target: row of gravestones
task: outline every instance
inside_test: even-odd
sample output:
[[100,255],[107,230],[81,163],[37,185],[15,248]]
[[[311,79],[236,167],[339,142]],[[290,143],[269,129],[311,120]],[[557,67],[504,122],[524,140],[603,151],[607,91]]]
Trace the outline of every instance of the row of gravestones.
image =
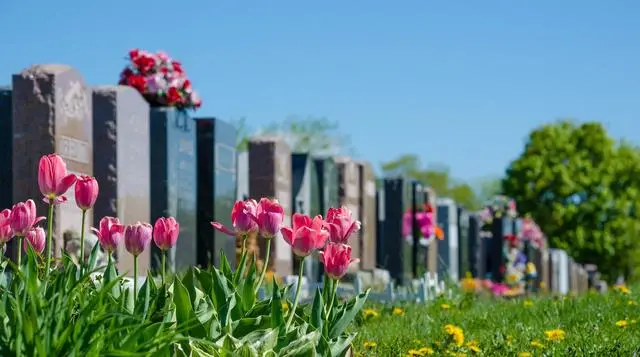
[[[181,223],[181,235],[176,248],[169,253],[169,268],[175,268],[213,263],[219,258],[217,250],[221,249],[234,254],[234,240],[213,231],[209,223],[214,218],[229,225],[229,213],[235,198],[235,128],[213,118],[190,118],[187,113],[169,108],[151,108],[138,92],[131,88],[122,86],[108,86],[89,88],[80,74],[74,68],[64,65],[34,65],[12,76],[12,86],[0,89],[0,183],[0,207],[10,207],[12,203],[30,198],[36,199],[39,214],[46,212],[46,205],[41,201],[37,181],[38,161],[41,155],[55,152],[63,156],[70,172],[96,176],[100,186],[100,195],[93,210],[88,213],[88,225],[97,226],[101,216],[115,216],[126,224],[142,221],[151,222],[162,216],[172,215]],[[54,212],[54,231],[56,254],[64,247],[63,232],[81,231],[81,211],[75,206],[71,192],[68,203],[57,206]],[[147,268],[158,263],[154,249],[140,256],[140,273],[145,274]],[[117,254],[120,271],[131,271],[132,259],[121,247]],[[8,254],[14,256],[17,246],[9,245]]]

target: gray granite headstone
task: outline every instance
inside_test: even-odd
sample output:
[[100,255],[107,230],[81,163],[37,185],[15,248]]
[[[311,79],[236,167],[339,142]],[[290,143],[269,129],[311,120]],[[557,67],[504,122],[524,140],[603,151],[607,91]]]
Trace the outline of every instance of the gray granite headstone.
[[12,126],[12,93],[10,87],[0,87],[0,166],[3,168],[0,172],[0,210],[13,206],[12,193],[13,182],[12,171],[12,148],[13,144],[12,139],[13,131]]
[[[93,175],[92,110],[92,102],[91,93],[80,73],[68,65],[54,64],[32,66],[13,76],[12,84],[13,90],[12,102],[13,114],[13,196],[14,201],[23,201],[32,197],[37,205],[39,215],[46,215],[47,207],[43,202],[37,185],[38,163],[41,156],[56,152],[66,161],[68,169],[71,173]],[[80,231],[82,214],[80,209],[76,206],[72,187],[67,194],[68,201],[64,204],[58,205],[54,213],[55,241],[55,255],[59,257],[63,244],[62,232],[67,230]],[[88,210],[87,222],[91,223],[93,212]]]
[[[133,224],[139,221],[150,222],[150,172],[149,157],[150,153],[149,122],[149,105],[135,89],[127,86],[101,86],[93,89],[93,110],[94,174],[100,185],[100,194],[94,208],[94,226],[98,228],[100,219],[105,216],[118,217],[122,224]],[[133,258],[124,248],[124,243],[118,249],[117,257],[119,272],[133,274]],[[149,249],[138,257],[138,275],[145,276],[149,266]]]
[[361,215],[362,226],[361,229],[362,244],[361,265],[364,270],[373,270],[376,266],[376,237],[377,233],[376,210],[376,189],[374,172],[372,166],[367,162],[358,162],[359,174],[359,211]]
[[[358,165],[355,161],[348,157],[336,157],[335,160],[338,171],[338,188],[340,205],[348,208],[352,213],[353,219],[361,221],[360,202],[360,173]],[[360,231],[351,236],[348,243],[352,248],[352,254],[354,258],[362,259],[362,235]],[[350,271],[358,271],[362,262],[357,263],[352,263],[349,268]]]

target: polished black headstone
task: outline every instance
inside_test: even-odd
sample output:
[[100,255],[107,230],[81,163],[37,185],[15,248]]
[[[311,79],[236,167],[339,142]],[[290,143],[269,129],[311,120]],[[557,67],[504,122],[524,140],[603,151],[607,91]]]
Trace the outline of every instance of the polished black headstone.
[[458,249],[459,277],[464,277],[467,273],[471,273],[471,253],[469,243],[469,213],[462,207],[458,206],[457,209],[458,241]]
[[[174,108],[150,108],[150,172],[151,180],[150,184],[151,198],[150,210],[152,223],[159,217],[172,216],[180,223],[180,235],[176,246],[169,252],[167,266],[175,271],[181,271],[197,263],[196,219],[197,203],[197,173],[196,126],[194,121],[187,112],[181,111]],[[159,250],[152,244],[152,267],[158,269],[161,263]]]
[[490,259],[488,269],[491,273],[491,279],[495,282],[502,282],[504,278],[504,236],[512,233],[511,219],[502,217],[504,218],[494,218],[492,224],[492,236],[489,240],[491,241],[489,255]]
[[319,211],[325,216],[329,208],[339,206],[339,190],[338,186],[339,178],[339,174],[334,160],[329,157],[324,157],[322,158],[314,158],[313,160],[318,183],[317,187],[319,191]]
[[381,257],[380,267],[389,271],[391,278],[395,280],[398,284],[406,284],[412,279],[411,254],[411,245],[405,241],[402,230],[404,212],[411,206],[411,183],[405,178],[399,178],[388,178],[384,179],[384,210],[383,241],[379,243]]
[[7,208],[11,208],[13,204],[12,193],[13,189],[12,156],[13,133],[12,116],[12,93],[10,87],[0,87],[0,167],[4,168],[0,171],[0,210]]
[[[386,253],[385,255],[385,216],[386,212],[385,207],[385,194],[384,187],[376,188],[376,222],[377,226],[376,235],[376,266],[380,267],[384,266]],[[378,183],[383,187],[384,180],[378,180]]]
[[481,240],[479,233],[480,233],[481,222],[476,214],[469,215],[468,236],[468,243],[469,261],[470,271],[473,277],[484,277],[484,272],[481,266],[482,258],[480,246]]
[[236,137],[236,128],[231,124],[215,118],[196,118],[197,130],[198,182],[198,204],[197,225],[198,229],[197,264],[201,266],[208,266],[212,264],[219,266],[221,249],[231,264],[235,265],[236,253],[235,238],[226,235],[212,228],[210,222],[215,220],[231,228],[231,221],[230,214],[236,199],[237,185],[237,156],[235,143]]

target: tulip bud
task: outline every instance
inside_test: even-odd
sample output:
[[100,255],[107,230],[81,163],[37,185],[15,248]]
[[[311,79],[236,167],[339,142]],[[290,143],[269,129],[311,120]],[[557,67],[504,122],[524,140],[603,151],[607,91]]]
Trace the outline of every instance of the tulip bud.
[[116,252],[121,240],[124,233],[124,226],[120,224],[118,218],[110,217],[107,216],[102,218],[99,223],[99,229],[91,228],[91,229],[97,236],[102,248],[109,253]]
[[126,250],[133,255],[137,256],[143,252],[148,246],[152,238],[152,233],[153,227],[147,223],[138,222],[133,225],[127,225],[124,232],[125,246]]
[[13,238],[13,231],[11,227],[11,210],[5,209],[0,212],[0,244],[4,244]]
[[44,201],[48,203],[58,204],[66,201],[66,197],[64,195],[68,190],[76,181],[76,176],[72,174],[67,174],[66,164],[62,158],[57,154],[43,155],[39,161],[38,174],[38,182],[39,188],[44,197]]
[[264,238],[269,239],[274,237],[280,231],[284,218],[284,210],[277,200],[271,200],[267,198],[262,198],[259,203],[257,209],[257,221],[260,233]]
[[25,202],[20,202],[14,205],[11,211],[11,228],[16,236],[24,237],[26,234],[35,224],[44,219],[44,217],[36,217],[36,207],[34,201],[30,199]]
[[176,244],[178,238],[180,227],[179,223],[172,217],[164,218],[166,217],[161,217],[155,222],[153,232],[153,238],[156,245],[162,250],[168,250]]
[[357,220],[353,220],[352,213],[347,207],[333,208],[333,207],[328,210],[326,221],[326,226],[330,233],[330,241],[337,243],[342,243],[346,244],[352,234],[360,230],[361,223]]
[[88,176],[83,176],[79,176],[75,184],[75,195],[76,203],[81,210],[85,211],[93,207],[96,201],[98,195],[99,189],[98,182],[94,177]]
[[36,253],[41,254],[45,250],[46,240],[46,235],[44,229],[41,227],[35,227],[28,231],[25,237],[26,238],[23,242],[23,247],[25,251],[28,251],[28,245],[30,244]]
[[360,259],[352,259],[351,256],[352,248],[348,245],[336,243],[329,243],[321,253],[320,251],[320,259],[324,266],[325,271],[330,278],[335,279],[340,279],[345,275],[350,264],[358,262]]
[[257,202],[252,199],[244,201],[238,201],[235,203],[231,213],[232,229],[227,228],[221,222],[211,222],[213,227],[223,233],[231,236],[235,236],[239,234],[245,234],[257,232],[259,227],[258,227],[256,215],[257,211]]

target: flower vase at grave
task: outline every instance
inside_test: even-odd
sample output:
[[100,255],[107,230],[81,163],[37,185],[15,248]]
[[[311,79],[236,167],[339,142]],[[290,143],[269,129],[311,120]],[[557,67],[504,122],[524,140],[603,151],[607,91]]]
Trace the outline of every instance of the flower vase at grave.
[[[177,245],[168,251],[166,267],[168,271],[181,271],[188,267],[196,265],[197,249],[196,241],[197,187],[196,129],[194,121],[186,111],[170,107],[151,107],[150,112],[150,186],[151,196],[150,203],[151,221],[155,222],[159,217],[173,216],[180,224],[180,233]],[[158,272],[161,264],[161,251],[153,246],[151,261],[152,268]]]

